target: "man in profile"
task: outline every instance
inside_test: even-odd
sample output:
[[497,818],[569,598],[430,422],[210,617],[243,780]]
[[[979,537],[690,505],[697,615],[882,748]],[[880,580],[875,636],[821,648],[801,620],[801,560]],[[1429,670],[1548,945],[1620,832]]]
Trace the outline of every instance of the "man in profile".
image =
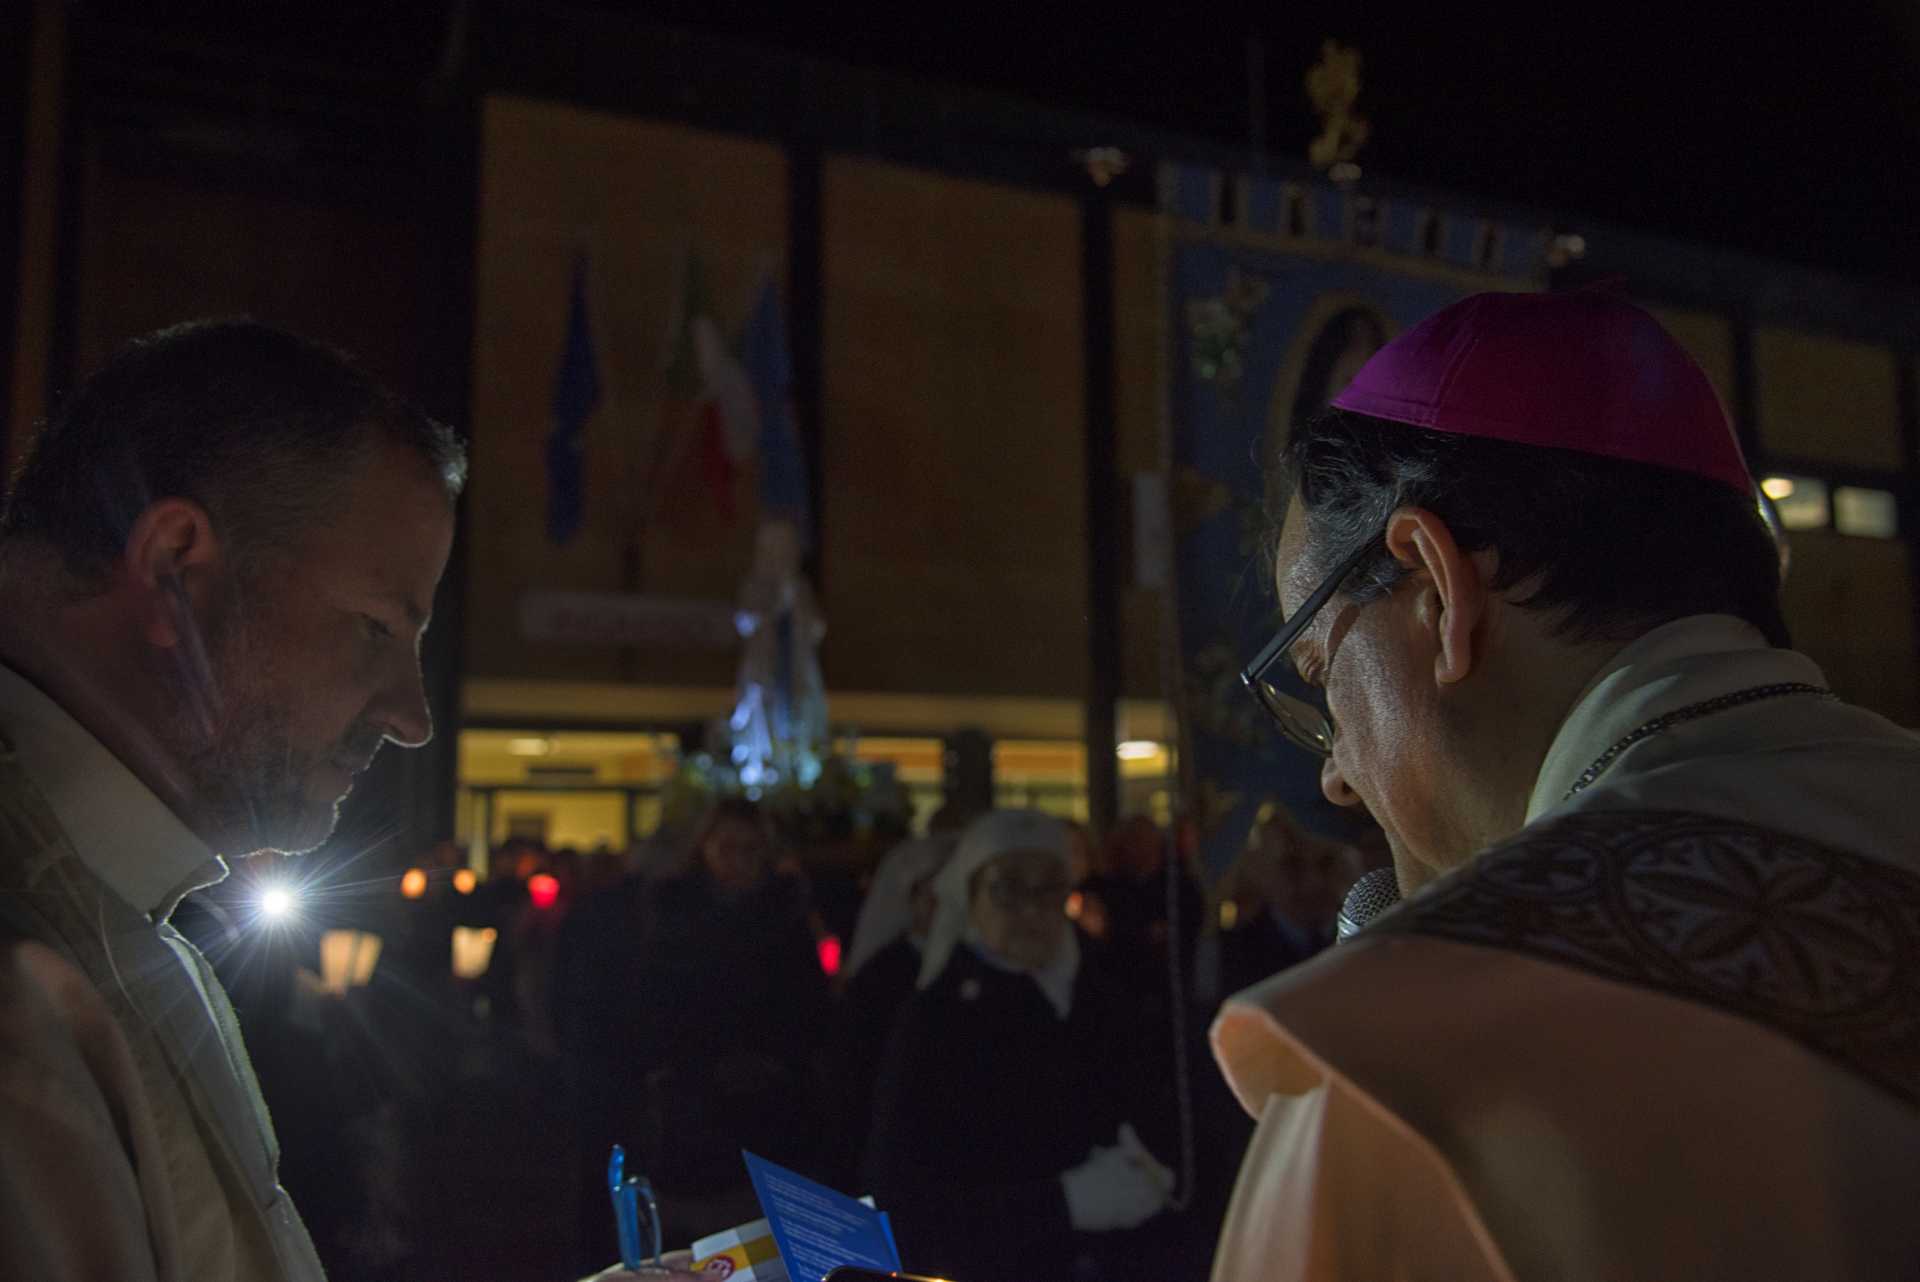
[[71,396],[33,444],[0,516],[0,1168],[0,1276],[27,1279],[319,1279],[322,1266],[277,1176],[277,1145],[227,999],[207,962],[167,922],[182,897],[225,876],[223,857],[313,849],[333,831],[338,804],[384,742],[417,747],[432,734],[418,651],[454,535],[454,502],[465,479],[465,451],[451,431],[382,389],[341,354],[245,320],[182,325],[134,342]]
[[[1324,414],[1297,427],[1282,464],[1290,500],[1273,569],[1287,621],[1244,676],[1286,737],[1321,758],[1323,792],[1339,805],[1365,805],[1387,832],[1404,901],[1347,942],[1229,1002],[1213,1031],[1222,1068],[1257,1125],[1222,1234],[1216,1279],[1911,1278],[1920,1238],[1920,848],[1909,817],[1920,782],[1920,739],[1836,698],[1814,663],[1787,648],[1777,553],[1760,518],[1745,462],[1707,378],[1648,314],[1604,292],[1569,295],[1478,295],[1441,312],[1382,348]],[[1324,709],[1275,681],[1282,663],[1325,692]]]

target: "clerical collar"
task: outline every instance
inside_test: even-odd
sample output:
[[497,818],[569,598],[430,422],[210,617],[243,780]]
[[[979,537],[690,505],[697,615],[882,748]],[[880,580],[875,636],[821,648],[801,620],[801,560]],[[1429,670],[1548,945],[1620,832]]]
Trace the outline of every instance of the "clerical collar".
[[[1531,793],[1526,818],[1528,824],[1560,804],[1570,789],[1601,753],[1637,727],[1686,706],[1749,688],[1787,682],[1826,684],[1816,664],[1796,652],[1770,647],[1758,630],[1743,620],[1728,615],[1700,615],[1669,622],[1627,645],[1598,673],[1577,698],[1547,752]],[[1629,769],[1624,757],[1614,774]]]

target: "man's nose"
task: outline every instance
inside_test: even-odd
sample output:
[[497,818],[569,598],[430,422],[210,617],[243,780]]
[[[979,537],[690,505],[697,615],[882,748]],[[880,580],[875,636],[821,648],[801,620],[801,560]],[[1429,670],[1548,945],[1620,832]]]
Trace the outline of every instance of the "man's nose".
[[1328,800],[1337,806],[1352,807],[1361,805],[1361,799],[1347,782],[1335,758],[1329,756],[1323,764],[1321,774],[1322,791]]
[[426,696],[422,671],[417,660],[409,659],[385,692],[380,705],[376,710],[386,738],[404,748],[417,748],[430,741],[433,733],[432,715]]

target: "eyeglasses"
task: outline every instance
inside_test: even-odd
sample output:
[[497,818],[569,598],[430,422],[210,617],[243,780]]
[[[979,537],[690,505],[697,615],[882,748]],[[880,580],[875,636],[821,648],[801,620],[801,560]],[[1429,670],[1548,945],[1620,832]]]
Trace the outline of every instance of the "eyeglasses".
[[1291,647],[1341,585],[1376,549],[1379,541],[1377,537],[1370,539],[1338,566],[1282,625],[1277,634],[1241,672],[1241,679],[1274,720],[1287,740],[1324,759],[1331,756],[1336,730],[1328,713],[1316,705],[1284,691],[1268,679],[1268,673],[1285,660]]
[[1066,883],[1052,883],[1030,886],[1008,879],[997,879],[987,883],[984,889],[993,904],[1004,911],[1015,911],[1023,908],[1034,912],[1063,910],[1072,890]]

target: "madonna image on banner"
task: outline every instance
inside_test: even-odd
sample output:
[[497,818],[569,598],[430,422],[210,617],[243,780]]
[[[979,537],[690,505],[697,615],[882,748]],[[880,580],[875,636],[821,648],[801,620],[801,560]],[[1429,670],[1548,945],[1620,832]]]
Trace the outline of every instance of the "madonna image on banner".
[[1310,308],[1282,364],[1271,405],[1268,441],[1262,457],[1269,470],[1267,481],[1270,514],[1276,519],[1280,513],[1272,466],[1288,442],[1294,427],[1324,410],[1351,381],[1368,359],[1388,342],[1398,329],[1376,304],[1359,295],[1342,291],[1322,294]]

